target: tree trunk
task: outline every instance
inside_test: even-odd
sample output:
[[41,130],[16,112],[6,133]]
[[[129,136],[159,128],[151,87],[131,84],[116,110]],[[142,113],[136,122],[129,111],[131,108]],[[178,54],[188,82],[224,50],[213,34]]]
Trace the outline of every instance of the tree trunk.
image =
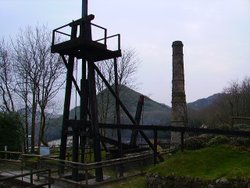
[[33,88],[34,90],[32,93],[32,115],[31,130],[31,152],[34,153],[35,149],[35,134],[36,118],[37,103],[36,99],[35,88]]
[[40,130],[40,134],[39,147],[42,143],[44,146],[48,146],[48,144],[45,140],[44,136],[46,124],[46,121],[45,110],[41,108],[41,115]]

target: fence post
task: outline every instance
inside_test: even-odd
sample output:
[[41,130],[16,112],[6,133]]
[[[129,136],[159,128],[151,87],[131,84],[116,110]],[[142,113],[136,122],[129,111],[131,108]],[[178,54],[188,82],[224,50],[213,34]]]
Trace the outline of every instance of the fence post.
[[182,131],[181,134],[181,150],[183,153],[184,149],[184,131]]
[[88,170],[86,168],[85,173],[86,186],[88,187]]
[[51,179],[51,169],[48,169],[48,188],[51,188],[51,182],[52,184]]
[[143,166],[144,162],[144,158],[143,156],[143,160],[140,161],[140,173],[143,174]]
[[31,168],[30,173],[30,182],[33,186],[33,170]]
[[158,130],[154,129],[154,166],[157,162],[157,131]]

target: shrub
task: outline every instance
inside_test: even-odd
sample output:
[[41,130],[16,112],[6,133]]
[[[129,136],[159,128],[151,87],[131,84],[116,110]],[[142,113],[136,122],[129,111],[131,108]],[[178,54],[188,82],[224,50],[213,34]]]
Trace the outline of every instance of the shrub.
[[206,144],[211,137],[206,135],[200,135],[202,136],[191,137],[186,139],[185,142],[185,148],[187,149],[194,150],[203,148],[207,145]]
[[207,146],[214,146],[222,144],[226,144],[230,142],[230,138],[229,138],[225,136],[216,136],[213,138],[211,138],[207,144]]
[[21,150],[22,141],[23,137],[22,125],[19,116],[15,113],[0,113],[0,150],[3,150],[5,145],[8,146],[8,150],[13,151]]
[[234,138],[230,140],[230,144],[234,146],[237,146],[250,147],[250,139],[248,138],[242,138],[238,137],[240,138]]

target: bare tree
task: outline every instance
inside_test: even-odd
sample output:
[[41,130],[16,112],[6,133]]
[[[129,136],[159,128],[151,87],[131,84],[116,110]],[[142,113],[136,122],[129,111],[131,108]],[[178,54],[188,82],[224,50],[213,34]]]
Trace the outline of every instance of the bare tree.
[[[140,61],[137,55],[135,50],[130,49],[126,49],[122,51],[122,56],[118,62],[118,82],[120,85],[124,85],[129,87],[132,88],[136,88],[136,80],[135,76],[137,72]],[[114,74],[112,77],[113,79],[113,84],[114,82]]]
[[[237,81],[231,81],[228,86],[224,88],[223,93],[216,96],[216,100],[206,108],[198,111],[192,112],[192,117],[197,121],[203,122],[210,127],[232,128],[236,128],[234,124],[244,125],[245,123],[249,123],[249,118],[244,117],[250,117],[250,77],[246,77],[244,80],[240,81],[236,80]],[[232,118],[236,116],[238,118]]]
[[29,97],[30,91],[28,87],[28,74],[27,72],[22,75],[21,75],[17,73],[23,72],[22,67],[18,65],[13,65],[15,72],[16,72],[15,77],[16,77],[15,81],[16,87],[15,85],[14,91],[18,96],[22,102],[24,110],[24,122],[23,122],[25,129],[24,133],[25,139],[24,138],[25,144],[25,148],[27,152],[29,149],[29,142],[28,138],[29,132],[29,120],[30,108],[30,104]]
[[[239,82],[240,81],[234,81],[230,83],[228,87],[224,89],[225,97],[226,95],[226,100],[228,107],[229,112],[228,115],[230,118],[235,117],[246,117],[250,116],[250,111],[249,113],[250,107],[250,78],[248,77],[246,77],[243,81]],[[225,109],[223,113],[227,113],[227,109],[226,111]],[[232,127],[233,126],[233,122],[231,122]]]
[[[15,65],[13,61],[13,53],[11,46],[3,40],[2,40],[0,45],[1,69],[0,74],[1,86],[0,86],[3,102],[1,105],[1,109],[4,111],[10,112],[15,111],[18,107],[18,103],[17,105],[18,98],[20,98],[25,102],[25,106],[27,106],[27,86],[26,88],[18,89],[18,86],[25,86],[25,80],[20,81],[20,80],[15,79],[17,78],[15,72]],[[28,107],[25,108],[25,113],[23,126],[24,138],[24,147],[27,151],[28,147],[28,113],[27,111]]]
[[250,77],[247,77],[242,81],[241,86],[241,105],[240,103],[241,109],[241,115],[246,117],[249,116],[250,116]]
[[[96,82],[97,90],[99,94],[99,106],[98,104],[99,110],[98,108],[99,116],[99,121],[105,123],[107,123],[107,117],[110,107],[110,93],[108,92],[104,92],[104,91],[106,88],[105,84],[97,75],[96,80]],[[111,61],[103,61],[98,64],[98,66],[101,72],[102,72],[106,79],[110,84],[111,86],[113,83],[113,77],[112,79],[113,73],[113,62]]]
[[[136,50],[128,49],[124,49],[126,50],[122,50],[122,57],[117,59],[118,84],[120,85],[124,85],[131,88],[135,88],[136,86],[136,80],[135,75],[137,71],[140,62],[135,51]],[[104,123],[107,121],[108,115],[109,114],[114,112],[109,111],[112,109],[110,92],[104,92],[106,88],[105,84],[103,83],[101,79],[97,76],[96,83],[98,92],[100,97],[98,102],[99,102],[98,108],[99,116],[99,120]],[[98,63],[97,65],[98,67],[101,71],[110,85],[114,85],[115,81],[114,68],[114,64],[113,60],[106,60],[108,61],[103,61]]]
[[59,90],[62,86],[64,82],[63,79],[60,79],[64,72],[64,68],[63,64],[59,58],[59,57],[52,54],[48,51],[47,50],[51,48],[47,47],[45,50],[41,49],[41,51],[45,52],[45,53],[42,60],[41,61],[41,81],[38,89],[38,103],[40,107],[41,112],[40,127],[40,140],[42,144],[47,145],[47,144],[44,138],[45,127],[46,125],[45,120],[46,122],[46,116],[45,112],[46,108],[53,98],[55,97]]
[[11,112],[16,110],[14,105],[12,93],[13,85],[13,81],[11,61],[10,49],[9,47],[3,39],[0,42],[0,88],[1,100],[0,109],[3,111]]
[[240,108],[239,110],[240,99],[241,87],[239,82],[238,81],[234,81],[230,83],[229,87],[225,88],[224,91],[227,95],[226,94],[228,102],[230,106],[231,116],[239,116],[239,112]]
[[51,37],[51,33],[46,26],[38,26],[34,28],[28,27],[25,30],[21,30],[14,41],[12,41],[14,50],[15,64],[15,69],[17,73],[17,77],[19,81],[17,85],[22,94],[19,94],[26,100],[30,103],[32,115],[31,120],[31,151],[34,152],[35,140],[35,132],[37,112],[39,108],[41,114],[40,121],[40,135],[38,140],[39,146],[41,142],[46,145],[44,138],[44,132],[46,124],[46,109],[49,102],[53,99],[60,89],[64,82],[61,77],[64,72],[64,68],[63,64],[58,56],[50,52]]

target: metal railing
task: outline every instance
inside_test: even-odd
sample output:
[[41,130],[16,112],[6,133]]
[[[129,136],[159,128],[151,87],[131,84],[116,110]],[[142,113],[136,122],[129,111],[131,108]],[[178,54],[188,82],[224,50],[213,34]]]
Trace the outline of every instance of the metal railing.
[[22,152],[5,151],[0,151],[0,160],[4,161],[15,162],[21,162],[21,159],[20,161],[22,153]]
[[[16,174],[18,175],[12,174],[10,172],[10,176],[8,176],[0,177],[0,182],[5,182],[13,180],[18,180],[16,179],[21,178],[21,180],[19,181],[25,182],[24,179],[27,176],[29,176],[29,182],[27,182],[33,186],[31,187],[39,187],[48,186],[48,188],[52,187],[51,186],[51,170],[49,169],[45,169],[47,170],[38,170],[34,171],[32,169],[30,172],[26,173]],[[34,184],[34,175],[38,175],[38,176],[42,173],[47,173],[47,182],[45,183],[38,184]]]
[[[53,178],[59,181],[69,182],[71,184],[78,185],[93,186],[94,173],[95,169],[102,168],[104,172],[109,178],[104,180],[103,182],[95,182],[94,185],[101,184],[114,181],[121,179],[139,175],[144,173],[145,163],[151,161],[150,164],[154,163],[153,162],[153,157],[152,152],[146,152],[125,157],[116,159],[106,160],[99,162],[83,163],[57,159],[33,154],[23,154],[19,152],[0,151],[1,154],[15,153],[19,156],[17,160],[15,156],[16,161],[20,162],[20,170],[19,174],[13,174],[9,177],[3,177],[0,181],[6,181],[22,177],[22,180],[25,180],[32,184],[34,183],[34,179],[33,175],[37,175],[38,178],[47,176],[48,180],[48,185],[51,184]],[[84,174],[85,178],[78,181],[68,177],[74,169],[77,169],[79,174],[80,175]],[[6,155],[1,155],[1,160],[8,162],[14,162],[14,159],[6,158],[5,159]],[[120,168],[122,168],[124,173],[122,177],[120,174]],[[62,175],[61,170],[63,166],[64,172]],[[11,174],[11,171],[5,173]],[[47,171],[47,175],[44,174]],[[42,172],[43,174],[45,175],[41,176]]]
[[[121,39],[120,34],[110,35],[112,36],[107,36],[107,29],[103,27],[85,20],[86,19],[82,18],[75,21],[73,21],[70,23],[64,25],[53,30],[52,37],[52,46],[66,41],[70,41],[71,39],[71,30],[72,26],[76,26],[79,34],[83,31],[84,25],[89,24],[91,28],[91,32],[94,28],[96,28],[102,33],[102,37],[94,39],[92,39],[92,41],[100,43],[106,46],[108,46],[108,43],[109,39],[114,38],[112,39],[117,38],[117,49],[115,50],[120,50],[121,48]],[[64,31],[62,30],[68,30],[68,32]],[[80,34],[78,38],[82,36]]]

